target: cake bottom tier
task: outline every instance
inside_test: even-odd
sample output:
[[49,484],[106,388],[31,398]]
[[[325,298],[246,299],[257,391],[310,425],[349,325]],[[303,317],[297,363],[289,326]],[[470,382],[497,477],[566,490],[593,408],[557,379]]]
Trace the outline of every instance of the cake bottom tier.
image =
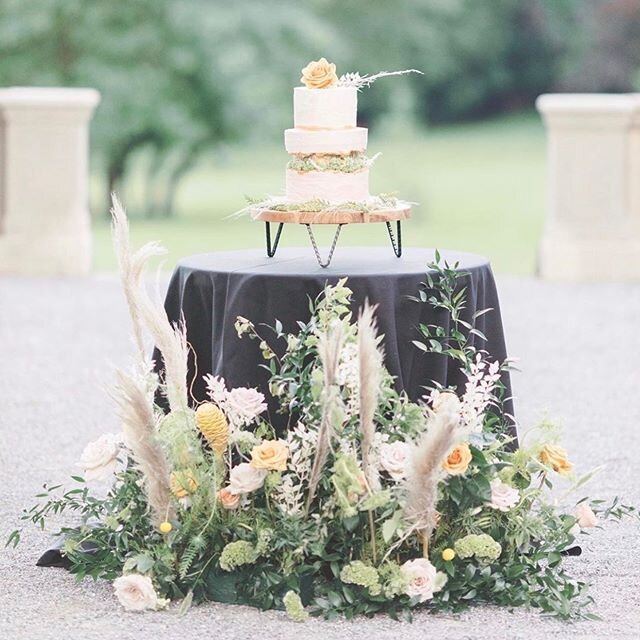
[[349,202],[361,202],[369,200],[369,170],[365,169],[352,173],[343,173],[328,171],[310,171],[302,172],[288,169],[286,173],[286,199],[293,202],[303,202],[316,199],[321,199],[333,204]]

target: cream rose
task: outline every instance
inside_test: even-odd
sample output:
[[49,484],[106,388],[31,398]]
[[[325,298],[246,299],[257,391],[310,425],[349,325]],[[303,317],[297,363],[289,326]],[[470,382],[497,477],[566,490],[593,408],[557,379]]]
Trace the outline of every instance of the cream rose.
[[437,572],[434,566],[426,558],[420,558],[405,562],[401,567],[401,571],[407,582],[405,589],[405,594],[411,597],[417,597],[419,602],[424,602],[432,598],[435,593],[441,590],[446,582],[446,576],[441,572]]
[[259,489],[263,484],[268,471],[261,469],[257,469],[249,463],[241,463],[231,469],[228,488],[231,493],[236,494],[248,493]]
[[155,590],[150,577],[137,574],[131,574],[118,577],[113,584],[116,596],[123,607],[130,611],[140,611],[148,609],[156,610],[164,607],[168,604],[167,600],[159,598]]
[[288,446],[280,440],[275,441],[263,441],[260,445],[253,447],[251,454],[252,458],[250,465],[257,469],[285,471],[287,467],[287,461],[289,454]]
[[495,478],[490,482],[491,490],[491,500],[485,504],[488,506],[499,511],[506,512],[513,508],[520,500],[520,495],[518,490],[505,483],[499,478]]
[[319,89],[328,88],[338,83],[338,78],[336,74],[336,65],[328,62],[324,57],[319,60],[310,62],[301,72],[302,76],[300,80],[308,89]]
[[454,447],[443,462],[443,468],[449,475],[460,475],[465,473],[472,459],[472,455],[468,443],[461,443]]
[[241,387],[230,390],[227,394],[227,406],[242,422],[248,423],[252,421],[266,409],[266,405],[264,395],[256,390],[251,388],[244,388]]
[[582,528],[589,528],[596,527],[599,523],[599,519],[587,502],[582,502],[576,507],[575,516],[577,520],[577,524]]
[[93,442],[89,443],[83,450],[79,464],[84,470],[84,477],[86,481],[103,480],[109,478],[116,470],[118,463],[118,458],[121,448],[121,436],[110,433],[106,433]]
[[379,459],[381,468],[387,472],[395,481],[400,481],[406,478],[408,464],[411,448],[406,442],[396,441],[391,443],[383,443],[380,447],[380,455]]
[[238,507],[240,501],[240,497],[238,494],[232,493],[229,488],[221,488],[217,493],[217,497],[219,501],[223,508],[230,510],[234,509]]
[[455,393],[448,391],[441,391],[443,392],[438,392],[432,404],[432,408],[435,413],[459,414],[461,410],[461,404],[459,398]]

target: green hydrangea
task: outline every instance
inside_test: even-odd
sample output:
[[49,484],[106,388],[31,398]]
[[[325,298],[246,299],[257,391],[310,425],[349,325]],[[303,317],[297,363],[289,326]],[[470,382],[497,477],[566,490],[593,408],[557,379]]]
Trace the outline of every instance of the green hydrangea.
[[358,585],[367,588],[369,592],[372,596],[379,595],[381,591],[380,577],[376,568],[367,565],[360,561],[354,561],[342,568],[340,575],[342,583]]
[[224,548],[220,556],[219,561],[220,568],[226,571],[232,571],[241,566],[254,563],[258,556],[255,548],[249,541],[240,540],[234,542],[228,543]]
[[463,559],[470,558],[475,556],[478,560],[489,562],[496,560],[500,555],[502,551],[502,546],[488,534],[470,534],[454,542],[454,547],[455,551],[459,558]]
[[386,598],[390,599],[394,597],[405,593],[407,585],[407,577],[402,571],[400,566],[394,562],[387,562],[379,569],[379,574],[383,587],[383,592]]
[[290,590],[284,595],[283,602],[286,612],[290,619],[296,622],[304,622],[309,616],[308,612],[306,611],[298,594]]
[[266,528],[259,531],[255,550],[257,555],[265,555],[268,551],[270,547],[274,534],[273,530],[269,528]]

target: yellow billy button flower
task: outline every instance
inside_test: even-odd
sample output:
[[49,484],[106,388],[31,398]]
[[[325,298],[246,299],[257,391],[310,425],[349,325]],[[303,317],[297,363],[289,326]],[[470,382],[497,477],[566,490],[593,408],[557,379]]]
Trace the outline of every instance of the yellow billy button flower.
[[171,532],[173,527],[171,523],[167,521],[163,521],[165,522],[160,523],[159,528],[160,532],[164,534],[167,534]]
[[216,405],[212,403],[202,403],[196,410],[196,421],[198,428],[205,438],[210,446],[217,455],[221,456],[227,448],[229,437],[229,426],[226,417],[220,408]]
[[442,555],[442,559],[445,561],[450,561],[454,559],[456,554],[455,555],[455,551],[451,548],[447,548],[443,550]]

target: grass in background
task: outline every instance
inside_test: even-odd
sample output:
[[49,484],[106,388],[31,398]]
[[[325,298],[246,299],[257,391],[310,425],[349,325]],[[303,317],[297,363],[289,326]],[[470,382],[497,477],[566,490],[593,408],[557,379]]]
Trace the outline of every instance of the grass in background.
[[[544,132],[539,119],[532,113],[487,122],[438,128],[412,134],[381,131],[369,141],[369,154],[383,152],[371,171],[371,193],[397,191],[400,197],[419,203],[414,210],[414,217],[403,225],[405,245],[455,249],[488,255],[498,273],[530,274],[534,271],[536,246],[542,230],[545,210],[544,161]],[[181,256],[216,250],[265,246],[263,225],[246,219],[229,219],[228,215],[244,207],[244,195],[257,196],[281,193],[284,187],[284,169],[288,156],[281,145],[271,144],[262,147],[230,149],[202,162],[182,183],[177,198],[177,214],[172,220],[131,219],[131,229],[135,243],[158,239],[169,251],[163,265],[169,270]],[[389,244],[384,225],[349,225],[344,228],[336,255],[347,245]],[[95,252],[95,269],[99,271],[116,269],[111,249],[109,227],[103,215],[94,224]],[[308,245],[305,227],[288,225],[283,232],[281,246]],[[124,195],[125,203],[140,201],[141,189],[134,176]],[[322,241],[327,244],[335,229],[331,226],[318,232]]]

